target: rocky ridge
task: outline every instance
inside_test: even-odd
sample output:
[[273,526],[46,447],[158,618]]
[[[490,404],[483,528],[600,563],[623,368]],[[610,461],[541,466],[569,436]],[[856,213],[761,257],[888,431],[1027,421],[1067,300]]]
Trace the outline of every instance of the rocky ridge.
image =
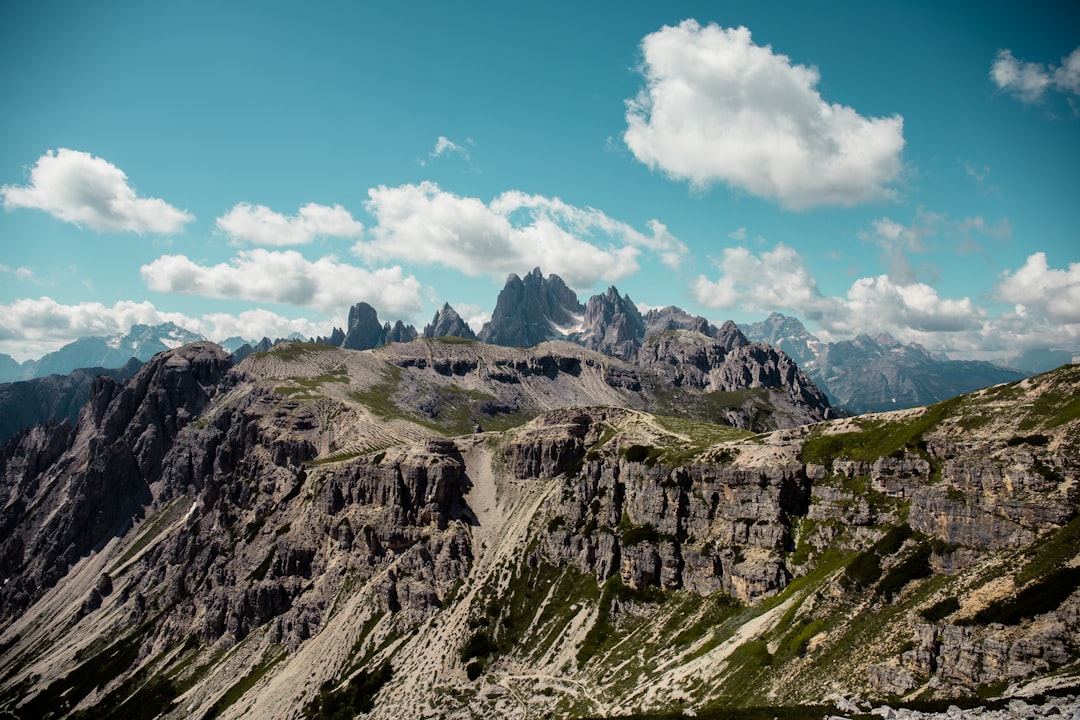
[[[654,362],[634,365],[567,343],[546,343],[525,351],[459,340],[421,340],[359,352],[301,344],[280,345],[233,367],[221,349],[203,343],[157,357],[125,385],[100,380],[76,428],[40,426],[4,449],[0,609],[0,705],[28,714],[86,712],[121,718],[133,708],[170,717],[302,716],[314,697],[332,698],[357,678],[381,677],[369,717],[576,716],[745,704],[819,703],[842,697],[977,699],[977,693],[1016,695],[1076,682],[1080,602],[1071,568],[1077,566],[1078,370],[1068,369],[927,408],[813,424],[775,421],[769,434],[718,424],[716,402],[794,372],[757,344],[674,329],[658,338]],[[790,374],[779,395],[813,385]],[[1044,598],[1050,584],[1067,591]]]

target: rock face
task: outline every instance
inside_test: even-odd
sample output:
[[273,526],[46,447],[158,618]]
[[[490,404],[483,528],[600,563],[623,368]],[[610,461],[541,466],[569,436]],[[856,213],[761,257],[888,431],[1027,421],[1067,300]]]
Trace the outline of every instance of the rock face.
[[750,470],[714,462],[677,466],[660,460],[648,461],[645,446],[632,446],[612,457],[588,459],[584,453],[600,439],[604,427],[627,420],[624,411],[602,410],[550,413],[506,446],[507,467],[518,478],[556,477],[580,464],[580,470],[563,481],[561,492],[551,495],[544,509],[549,528],[542,538],[554,562],[574,566],[602,581],[617,574],[623,584],[636,590],[650,585],[668,589],[684,588],[703,596],[720,590],[745,602],[756,602],[779,592],[791,577],[781,555],[792,545],[790,518],[805,513],[809,502],[809,483],[801,464]]
[[392,327],[389,323],[379,324],[377,311],[365,301],[350,307],[347,329],[343,333],[336,328],[330,338],[319,338],[326,344],[356,350],[366,350],[375,348],[390,342],[410,342],[418,337],[417,331],[410,325],[405,325],[399,319]]
[[545,278],[538,267],[523,278],[510,273],[503,289],[500,293],[491,319],[478,334],[478,339],[486,343],[514,347],[531,347],[547,340],[562,339],[581,323],[584,310],[575,293],[555,274]]
[[67,420],[69,424],[74,425],[83,406],[87,400],[95,377],[104,375],[120,382],[133,375],[143,363],[132,357],[124,366],[115,369],[105,368],[78,369],[67,375],[54,375],[0,385],[0,444],[5,443],[21,429],[52,421],[59,422]]
[[[0,709],[29,717],[53,714],[122,715],[137,702],[141,717],[300,717],[310,701],[388,663],[393,674],[375,695],[369,718],[494,716],[611,713],[617,708],[672,711],[718,702],[792,704],[909,693],[960,700],[1041,683],[1075,683],[1080,631],[1080,575],[1077,570],[1080,367],[928,408],[754,433],[700,420],[693,402],[780,400],[809,407],[814,395],[787,355],[720,327],[715,336],[671,329],[646,342],[636,365],[568,343],[545,343],[529,350],[425,339],[358,353],[299,343],[281,345],[234,366],[221,348],[202,342],[157,356],[124,384],[99,377],[76,426],[51,423],[20,432],[0,453]],[[483,403],[517,419],[496,433],[450,430]],[[664,413],[645,412],[671,394]]]
[[2,543],[0,547],[0,574],[12,580],[0,587],[0,615],[8,619],[25,608],[66,573],[68,568],[94,547],[129,528],[134,514],[151,501],[150,486],[161,477],[164,459],[181,429],[201,412],[232,365],[228,356],[214,344],[194,344],[155,357],[123,386],[102,375],[95,379],[76,434],[66,424],[20,436],[7,448],[1,472],[5,475]]
[[693,316],[681,309],[673,306],[669,306],[659,309],[650,309],[644,317],[646,325],[646,337],[657,335],[670,331],[681,330],[693,332],[715,338],[719,332],[717,328],[701,316]]
[[586,305],[582,330],[571,337],[573,341],[591,349],[626,360],[633,360],[645,339],[646,333],[645,320],[627,295],[620,296],[616,288],[611,286],[605,294],[592,296]]
[[372,349],[384,343],[384,327],[378,321],[377,311],[369,304],[362,302],[350,308],[347,327],[341,346],[348,349],[361,350]]
[[384,343],[396,342],[399,343],[406,343],[416,339],[419,335],[414,327],[410,325],[406,325],[399,320],[391,327],[387,322],[383,328],[383,339]]
[[422,336],[426,338],[451,337],[459,337],[475,341],[476,335],[449,303],[445,303],[441,309],[437,311],[430,324],[425,326]]

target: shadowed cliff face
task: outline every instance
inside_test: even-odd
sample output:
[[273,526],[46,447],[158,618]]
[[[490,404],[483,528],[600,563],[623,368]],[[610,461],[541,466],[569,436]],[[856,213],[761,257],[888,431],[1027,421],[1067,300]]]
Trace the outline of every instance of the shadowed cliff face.
[[[654,341],[650,363],[636,366],[560,343],[522,351],[470,343],[423,341],[359,352],[297,344],[254,355],[232,370],[224,353],[205,343],[158,356],[125,385],[100,380],[77,426],[39,426],[4,448],[3,477],[0,706],[32,713],[54,699],[103,716],[135,698],[168,717],[297,715],[315,695],[389,662],[394,675],[379,692],[371,717],[513,715],[524,701],[531,714],[582,715],[750,698],[817,703],[830,694],[904,694],[929,683],[943,696],[1042,677],[1073,662],[1080,633],[1080,596],[1070,590],[1021,622],[1002,623],[1009,602],[1047,577],[1067,586],[1076,556],[1078,445],[1075,370],[924,409],[799,426],[761,434],[702,419],[701,411],[769,414],[760,397],[809,408],[816,390],[784,355],[763,347],[673,330]],[[512,407],[519,424],[501,431],[447,436],[471,411]],[[516,695],[490,691],[511,677]],[[663,415],[646,411],[660,399],[667,401]]]
[[95,379],[76,432],[65,424],[26,433],[6,448],[2,468],[8,501],[3,518],[4,535],[0,541],[0,573],[8,580],[0,590],[0,612],[7,618],[20,611],[63,576],[82,557],[108,539],[129,530],[133,517],[153,500],[149,486],[161,477],[162,461],[181,429],[204,409],[232,364],[216,344],[199,343],[155,357],[124,385],[102,376]]

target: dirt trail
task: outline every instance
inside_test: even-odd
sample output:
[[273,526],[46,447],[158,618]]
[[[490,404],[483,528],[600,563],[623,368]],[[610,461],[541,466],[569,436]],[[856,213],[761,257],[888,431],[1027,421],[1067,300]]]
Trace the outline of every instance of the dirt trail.
[[460,447],[472,486],[465,499],[478,520],[473,529],[473,562],[458,599],[429,621],[394,655],[395,677],[392,685],[384,690],[385,696],[380,705],[368,715],[374,720],[399,720],[403,716],[430,717],[446,708],[433,708],[429,702],[440,693],[432,688],[475,688],[465,676],[457,657],[461,638],[467,637],[469,611],[481,590],[497,587],[504,589],[509,580],[508,574],[499,575],[507,561],[516,560],[526,549],[528,527],[539,506],[552,487],[548,482],[503,480],[496,477],[494,452],[483,436],[467,439]]

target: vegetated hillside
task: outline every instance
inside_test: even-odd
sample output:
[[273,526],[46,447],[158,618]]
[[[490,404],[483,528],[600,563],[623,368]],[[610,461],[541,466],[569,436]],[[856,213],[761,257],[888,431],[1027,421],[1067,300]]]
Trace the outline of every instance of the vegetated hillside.
[[145,717],[316,717],[367,711],[369,717],[584,717],[640,711],[827,704],[842,697],[904,699],[1009,695],[1076,683],[1080,642],[1078,471],[1080,464],[1080,369],[1076,366],[920,409],[789,427],[762,433],[703,420],[726,396],[685,384],[660,412],[664,376],[562,343],[521,351],[462,341],[418,341],[362,353],[293,343],[229,368],[226,354],[206,343],[158,356],[125,385],[101,381],[74,432],[36,430],[4,449],[0,608],[0,705],[24,716]]

